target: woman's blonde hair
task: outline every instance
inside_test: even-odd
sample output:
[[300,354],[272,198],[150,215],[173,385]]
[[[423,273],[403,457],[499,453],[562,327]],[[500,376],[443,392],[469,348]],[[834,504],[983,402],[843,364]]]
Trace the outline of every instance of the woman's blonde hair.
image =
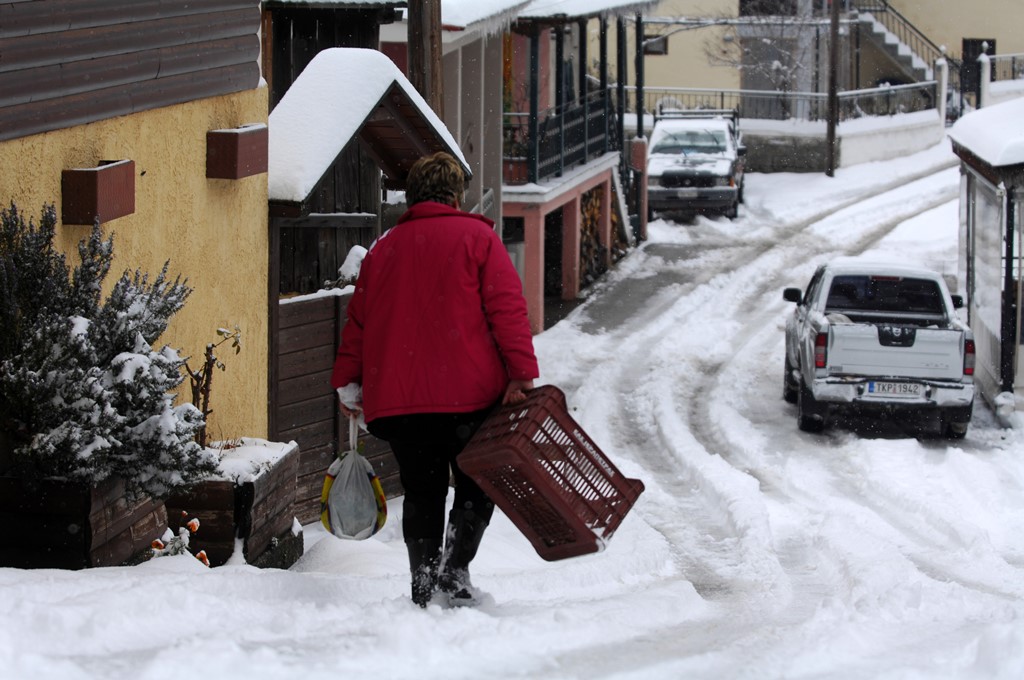
[[453,156],[445,152],[438,152],[421,158],[414,164],[409,173],[406,186],[406,201],[408,206],[425,201],[432,201],[453,206],[461,202],[465,188],[465,178],[461,165]]

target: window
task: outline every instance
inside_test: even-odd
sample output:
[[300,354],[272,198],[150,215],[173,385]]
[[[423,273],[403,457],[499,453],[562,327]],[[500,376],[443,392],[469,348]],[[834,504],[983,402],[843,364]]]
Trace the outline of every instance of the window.
[[797,6],[796,0],[740,0],[739,7],[739,16],[796,16]]
[[668,55],[668,40],[667,36],[644,35],[644,55]]
[[940,289],[934,281],[924,279],[893,277],[854,275],[835,276],[832,281],[826,305],[827,311],[838,311],[849,310],[879,312],[904,312],[943,315],[944,311]]

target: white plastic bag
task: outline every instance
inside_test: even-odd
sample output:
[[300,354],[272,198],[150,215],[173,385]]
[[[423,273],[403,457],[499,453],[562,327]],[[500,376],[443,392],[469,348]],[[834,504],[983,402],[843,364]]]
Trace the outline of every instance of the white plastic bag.
[[326,529],[339,538],[361,540],[372,536],[385,525],[387,514],[386,501],[381,484],[370,463],[357,450],[357,431],[355,421],[350,419],[350,448],[340,455],[329,467],[326,473],[321,498],[321,520]]

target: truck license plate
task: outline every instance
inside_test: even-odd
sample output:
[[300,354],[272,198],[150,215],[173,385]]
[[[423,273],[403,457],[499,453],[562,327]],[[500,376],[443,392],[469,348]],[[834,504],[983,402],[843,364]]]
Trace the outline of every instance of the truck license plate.
[[873,395],[883,396],[912,398],[913,397],[920,397],[922,393],[922,385],[914,383],[888,382],[880,382],[872,381],[868,383],[868,392]]

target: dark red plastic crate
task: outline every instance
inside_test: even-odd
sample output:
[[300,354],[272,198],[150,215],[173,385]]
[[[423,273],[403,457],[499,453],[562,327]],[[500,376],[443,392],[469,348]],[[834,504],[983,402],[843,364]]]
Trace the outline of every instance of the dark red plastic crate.
[[551,561],[601,551],[644,489],[641,480],[625,478],[568,413],[564,394],[559,388],[548,385],[531,390],[525,403],[497,409],[481,426],[457,460],[459,467],[477,483],[528,539],[542,558]]

